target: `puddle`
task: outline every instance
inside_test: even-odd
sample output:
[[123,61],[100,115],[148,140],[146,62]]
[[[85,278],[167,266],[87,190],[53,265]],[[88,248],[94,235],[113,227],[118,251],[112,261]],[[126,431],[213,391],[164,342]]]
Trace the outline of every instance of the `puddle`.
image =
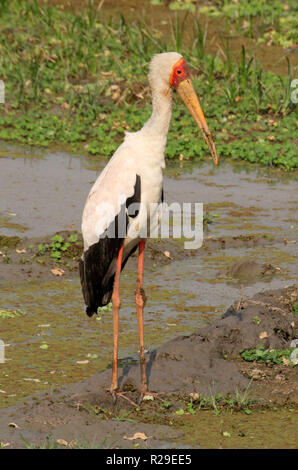
[[0,169],[0,181],[1,193],[5,195],[0,201],[0,226],[1,234],[8,235],[19,234],[20,230],[10,226],[17,223],[20,227],[26,227],[26,236],[41,236],[64,229],[79,229],[81,222],[81,214],[91,185],[96,178],[98,172],[88,170],[84,165],[84,159],[74,157],[62,152],[51,154],[45,153],[37,158],[21,157],[14,147],[10,147],[8,158],[4,158],[5,150],[1,148]]
[[[276,449],[281,448],[296,448],[296,438],[297,416],[292,409],[290,412],[286,409],[274,411],[260,411],[254,412],[251,416],[247,416],[243,413],[236,415],[228,411],[216,417],[214,412],[208,411],[195,416],[188,417],[184,419],[184,427],[186,434],[184,440],[189,446],[199,442],[203,448],[210,448],[210,446],[223,449],[228,448],[241,448],[245,449],[252,448]],[[287,429],[286,433],[283,431]]]
[[[202,202],[212,221],[205,232],[205,239],[231,239],[238,237],[252,241],[259,235],[263,237],[263,243],[230,243],[225,249],[221,244],[214,246],[207,244],[194,253],[183,252],[181,242],[169,240],[169,250],[178,246],[185,255],[167,264],[149,263],[145,267],[145,290],[148,298],[145,311],[145,327],[146,347],[151,349],[178,335],[191,331],[219,316],[236,300],[250,296],[261,290],[279,288],[293,283],[296,278],[296,245],[292,242],[296,239],[295,210],[297,187],[294,176],[240,165],[232,166],[224,161],[217,169],[206,163],[181,167],[172,164],[167,168],[164,187],[166,202]],[[35,280],[1,282],[1,309],[20,309],[26,313],[18,318],[0,319],[0,338],[10,345],[5,350],[7,370],[1,366],[0,384],[0,406],[5,406],[30,393],[68,382],[76,382],[110,366],[112,354],[112,312],[104,312],[99,320],[85,316],[78,275],[68,273],[62,279],[43,282]],[[75,156],[62,152],[36,152],[31,159],[31,151],[12,146],[1,146],[0,151],[0,184],[2,196],[0,202],[0,235],[27,237],[51,235],[58,230],[80,230],[81,216],[86,197],[104,162],[95,163],[83,156]],[[122,304],[120,319],[120,358],[137,359],[138,342],[134,297],[136,277],[135,260],[131,260],[121,276]],[[251,279],[245,283],[227,276],[228,269],[238,260],[253,260],[279,268],[274,275],[268,278]],[[18,227],[27,227],[24,232]]]

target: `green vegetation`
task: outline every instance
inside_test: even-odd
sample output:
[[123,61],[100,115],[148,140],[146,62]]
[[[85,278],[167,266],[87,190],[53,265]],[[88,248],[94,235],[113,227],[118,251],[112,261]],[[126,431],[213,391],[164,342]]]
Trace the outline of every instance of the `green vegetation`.
[[0,235],[0,245],[1,249],[4,248],[14,248],[19,244],[20,240],[20,238],[16,236],[10,236]]
[[[179,408],[175,413],[175,416],[182,416],[186,413],[191,415],[195,415],[197,411],[204,410],[213,410],[214,416],[219,416],[223,410],[230,410],[231,412],[238,411],[242,411],[246,414],[251,414],[251,411],[249,407],[253,407],[256,401],[250,397],[250,387],[252,382],[252,378],[243,392],[241,394],[237,388],[233,394],[228,394],[224,396],[222,394],[214,392],[214,384],[210,389],[208,397],[200,394],[193,394],[189,401],[185,398],[186,403],[184,407]],[[168,410],[171,408],[172,404],[165,406],[170,402],[164,402],[162,407]]]
[[291,364],[290,359],[291,354],[294,348],[282,350],[269,349],[265,350],[261,348],[259,349],[245,350],[241,352],[241,356],[245,361],[252,362],[254,361],[266,363],[283,364],[285,363],[285,361]]
[[51,239],[51,243],[47,244],[38,244],[38,255],[43,255],[47,252],[50,252],[50,257],[54,259],[57,263],[61,261],[62,254],[67,252],[71,246],[71,245],[76,243],[78,239],[78,236],[74,234],[70,235],[66,241],[62,235],[56,234]]
[[[269,2],[265,0],[218,0],[214,2],[201,2],[197,9],[198,13],[213,18],[224,18],[230,31],[244,34],[255,39],[260,43],[275,44],[284,47],[289,47],[295,45],[297,38],[298,18],[297,14],[298,10],[296,0],[290,0],[285,1],[279,0],[272,0]],[[196,10],[196,0],[171,0],[169,7],[173,10],[186,10],[194,13]],[[162,4],[164,0],[150,0],[154,4]]]
[[[103,312],[111,312],[112,310],[112,302],[109,302],[108,304],[102,307],[98,307],[98,313]],[[97,319],[101,319],[101,317],[97,317]]]
[[[293,73],[289,65],[287,77],[281,77],[263,70],[261,65],[247,55],[244,45],[239,63],[232,61],[228,39],[215,56],[208,55],[206,49],[206,33],[194,15],[193,20],[193,41],[190,48],[184,41],[185,21],[172,20],[171,39],[147,24],[141,19],[128,23],[123,16],[104,21],[100,12],[93,7],[91,1],[87,10],[76,13],[61,10],[46,4],[40,5],[38,0],[1,2],[0,19],[0,77],[6,84],[6,105],[0,105],[0,139],[12,140],[35,145],[46,146],[56,143],[69,145],[74,149],[85,148],[89,153],[109,157],[122,140],[125,130],[136,131],[150,115],[151,105],[147,82],[148,62],[154,53],[175,49],[181,51],[192,67],[195,87],[198,91],[221,158],[243,159],[253,163],[278,166],[289,171],[297,166],[295,139],[297,132],[297,115],[290,98]],[[210,155],[194,124],[181,103],[177,99],[167,149],[167,158],[177,158],[181,153],[186,158],[202,159]]]
[[45,442],[37,446],[28,442],[21,433],[21,438],[25,445],[25,448],[28,449],[38,449],[36,448],[43,449],[55,449],[59,448],[59,445],[57,441],[50,435],[46,436],[45,441]]
[[22,316],[26,314],[27,313],[20,309],[11,310],[13,309],[1,309],[0,312],[0,319],[10,318],[14,318]]

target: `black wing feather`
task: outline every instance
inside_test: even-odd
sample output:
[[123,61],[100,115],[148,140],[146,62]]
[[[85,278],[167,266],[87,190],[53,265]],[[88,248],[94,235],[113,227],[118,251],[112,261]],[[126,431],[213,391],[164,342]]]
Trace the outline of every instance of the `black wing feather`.
[[[124,237],[118,237],[118,219],[122,216],[121,211],[125,211],[127,207],[129,214],[129,205],[135,203],[141,203],[141,183],[140,176],[136,174],[136,182],[134,186],[134,194],[126,200],[126,204],[121,207],[120,212],[116,217],[107,231],[109,233],[115,233],[115,238],[110,238],[107,236],[100,238],[98,242],[92,245],[84,252],[83,257],[79,263],[79,269],[83,295],[86,305],[86,312],[89,317],[98,312],[96,308],[106,305],[110,302],[112,296],[114,280],[114,274],[108,278],[105,276],[112,262],[117,256],[120,249],[124,241]],[[137,248],[137,244],[130,252],[122,262],[122,269],[123,269],[130,255],[134,253]],[[126,212],[126,234],[129,221],[128,216]],[[139,214],[137,210],[134,215],[130,214],[128,215],[135,217]]]

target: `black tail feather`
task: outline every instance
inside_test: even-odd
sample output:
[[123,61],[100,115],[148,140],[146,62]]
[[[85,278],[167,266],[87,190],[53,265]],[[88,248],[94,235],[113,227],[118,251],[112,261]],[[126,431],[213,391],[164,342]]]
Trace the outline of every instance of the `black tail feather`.
[[84,254],[84,259],[80,259],[80,275],[83,295],[87,307],[86,312],[89,317],[98,312],[97,311],[98,307],[105,306],[110,302],[112,294],[114,277],[107,279],[103,282],[106,273],[115,256],[116,257],[123,242],[123,239],[113,238],[115,239],[105,238],[99,240],[96,244],[92,245]]
[[[100,239],[99,242],[91,246],[84,254],[84,259],[80,259],[79,266],[80,276],[83,294],[86,305],[86,314],[91,317],[92,315],[97,313],[97,309],[108,304],[111,300],[113,290],[114,278],[114,272],[109,278],[104,280],[107,271],[114,258],[116,258],[123,240],[119,239]],[[136,250],[139,245],[135,245],[123,261],[121,269],[123,269],[128,259]],[[108,249],[109,241],[114,243],[113,249]],[[117,242],[117,248],[115,245]]]

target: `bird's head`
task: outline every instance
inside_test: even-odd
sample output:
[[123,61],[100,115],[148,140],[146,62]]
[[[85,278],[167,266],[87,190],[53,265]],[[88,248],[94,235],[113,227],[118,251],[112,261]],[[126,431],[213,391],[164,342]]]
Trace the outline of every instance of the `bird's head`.
[[213,139],[205,118],[198,98],[193,86],[187,64],[181,55],[181,54],[174,52],[156,54],[151,60],[149,78],[151,85],[157,82],[162,82],[165,87],[165,92],[169,91],[172,86],[175,89],[182,99],[187,108],[195,120],[198,126],[201,130],[204,138],[208,146],[216,166],[218,163],[218,157]]

